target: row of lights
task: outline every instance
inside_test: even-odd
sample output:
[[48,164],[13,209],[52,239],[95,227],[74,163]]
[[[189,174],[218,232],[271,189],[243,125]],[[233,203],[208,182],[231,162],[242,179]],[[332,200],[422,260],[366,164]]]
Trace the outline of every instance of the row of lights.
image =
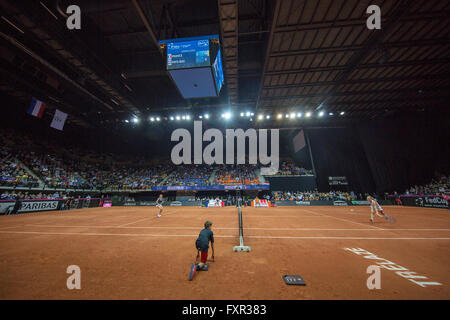
[[[288,114],[285,115],[281,114],[281,113],[277,115],[277,119],[281,119],[284,117],[288,119],[302,118],[303,117],[303,113],[302,112],[294,113],[295,112]],[[319,111],[317,115],[319,116],[317,117],[321,117],[325,116],[326,112],[324,111]],[[304,115],[307,119],[308,118],[312,116],[312,112],[307,111]],[[334,114],[333,112],[329,112],[328,114],[329,116],[333,116]],[[338,114],[342,116],[346,113],[343,111]]]
[[[285,118],[287,119],[304,118],[302,117],[309,118],[312,116],[312,112],[307,111],[304,115],[302,112],[295,113],[295,112],[284,114],[280,113],[277,115],[277,119],[281,119]],[[171,121],[190,120],[192,116],[188,115],[176,115],[174,116],[170,116],[169,119]],[[250,121],[253,121],[254,112],[241,112],[239,116],[250,118]],[[220,115],[222,119],[228,120],[232,118],[232,112],[226,112]],[[270,119],[271,115],[258,114],[257,119],[258,120]],[[153,116],[149,118],[150,122],[160,122],[162,117],[157,116]],[[209,114],[198,115],[198,119],[208,119],[210,118]],[[321,117],[325,116],[326,112],[324,111],[319,111],[317,115]],[[134,123],[139,123],[139,118],[135,117],[130,121]],[[342,111],[338,115],[343,116],[346,112]],[[333,112],[329,112],[328,115],[333,117],[334,113]],[[125,120],[125,123],[129,123],[129,120]]]

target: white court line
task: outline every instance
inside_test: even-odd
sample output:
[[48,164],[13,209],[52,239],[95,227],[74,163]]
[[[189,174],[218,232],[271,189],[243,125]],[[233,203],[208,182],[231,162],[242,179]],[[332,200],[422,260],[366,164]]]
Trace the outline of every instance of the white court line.
[[386,237],[388,238],[374,237],[327,237],[323,236],[299,237],[291,236],[293,237],[287,236],[246,236],[246,238],[272,239],[331,239],[354,240],[450,240],[450,238],[422,238],[402,237],[392,238]]
[[0,230],[10,229],[14,228],[23,227],[21,226],[12,226],[10,227],[1,227]]
[[[143,221],[151,219],[158,219],[155,214],[155,216],[153,216],[143,219],[128,223],[117,226],[118,227],[122,227],[137,223]],[[177,211],[176,209],[175,211],[170,214],[173,214],[177,212]]]
[[[352,221],[346,219],[338,218],[331,216],[323,214],[316,213],[312,211],[305,209],[303,210],[311,213],[316,214],[320,216],[323,216],[339,220],[346,222],[347,222],[360,225],[367,226],[364,224]],[[380,230],[387,230],[385,229],[373,226],[369,226]]]
[[156,217],[150,217],[143,219],[128,223],[117,226],[118,227],[122,227],[133,224],[143,221],[155,218]]
[[[178,215],[174,217],[169,217],[172,218],[197,218],[201,217],[208,216],[216,218],[216,217],[225,218],[235,218],[235,214],[225,215],[221,215],[202,213],[204,214],[192,215]],[[246,218],[295,218],[304,217],[317,218],[317,216],[306,216],[301,215],[293,216],[274,216],[254,215],[246,213],[244,214]],[[167,215],[163,215],[162,217],[167,217],[168,213]]]
[[[247,236],[247,238],[264,239],[323,239],[346,240],[450,240],[450,238],[424,238],[402,237],[393,238],[369,237],[330,237],[318,236],[306,237],[284,236]],[[10,231],[1,231],[0,229],[0,233],[17,234],[26,234],[49,235],[66,235],[89,236],[117,236],[140,237],[190,237],[194,238],[199,236],[197,234],[193,235],[177,234],[172,235],[150,234],[131,234],[97,233],[67,233],[45,232],[32,232]],[[215,238],[236,238],[238,235],[216,235]]]
[[[264,230],[271,231],[269,230],[290,231],[450,231],[450,229],[387,229],[357,228],[267,228],[249,227],[244,230]],[[112,229],[116,228],[125,229],[192,229],[196,230],[200,227],[170,226],[151,226],[147,227],[127,226],[123,227],[117,226],[80,226],[50,225],[28,224],[23,226],[37,227],[60,228],[81,228],[104,229]],[[237,227],[214,227],[213,230],[233,230],[237,229]]]

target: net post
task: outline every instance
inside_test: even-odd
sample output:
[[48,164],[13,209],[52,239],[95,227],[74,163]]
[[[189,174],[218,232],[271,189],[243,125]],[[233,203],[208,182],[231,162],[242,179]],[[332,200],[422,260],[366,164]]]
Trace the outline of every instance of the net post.
[[251,250],[252,249],[248,246],[245,246],[244,243],[243,228],[242,211],[240,206],[238,206],[238,211],[239,231],[239,241],[240,245],[239,246],[235,246],[233,247],[233,251],[238,252],[250,252]]

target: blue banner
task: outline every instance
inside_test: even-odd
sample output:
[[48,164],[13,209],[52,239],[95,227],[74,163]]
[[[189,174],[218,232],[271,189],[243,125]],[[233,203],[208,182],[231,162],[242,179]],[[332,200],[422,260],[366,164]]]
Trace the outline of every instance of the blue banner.
[[269,184],[265,184],[261,185],[221,185],[199,186],[155,186],[150,189],[153,191],[178,191],[195,190],[199,191],[220,190],[240,190],[238,189],[245,190],[269,190],[270,187]]

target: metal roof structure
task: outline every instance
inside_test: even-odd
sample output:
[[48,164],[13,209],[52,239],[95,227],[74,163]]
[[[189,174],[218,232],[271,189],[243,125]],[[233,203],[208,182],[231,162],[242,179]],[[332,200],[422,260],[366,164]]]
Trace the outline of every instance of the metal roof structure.
[[[450,96],[450,1],[436,0],[178,0],[119,0],[97,1],[90,0],[26,1],[0,0],[1,15],[0,28],[0,70],[1,74],[0,91],[27,104],[32,95],[48,103],[50,108],[58,108],[71,114],[71,121],[81,125],[95,126],[122,121],[132,116],[145,117],[151,114],[168,115],[173,112],[221,112],[225,109],[269,114],[325,110],[327,114],[345,112],[346,119],[358,120],[389,116],[399,112],[447,107]],[[183,99],[168,75],[158,40],[220,34],[225,77],[225,84],[219,98]],[[82,30],[68,30],[66,8],[73,4],[79,5],[82,15]],[[378,5],[381,9],[381,30],[369,30],[366,25],[368,5]]]

